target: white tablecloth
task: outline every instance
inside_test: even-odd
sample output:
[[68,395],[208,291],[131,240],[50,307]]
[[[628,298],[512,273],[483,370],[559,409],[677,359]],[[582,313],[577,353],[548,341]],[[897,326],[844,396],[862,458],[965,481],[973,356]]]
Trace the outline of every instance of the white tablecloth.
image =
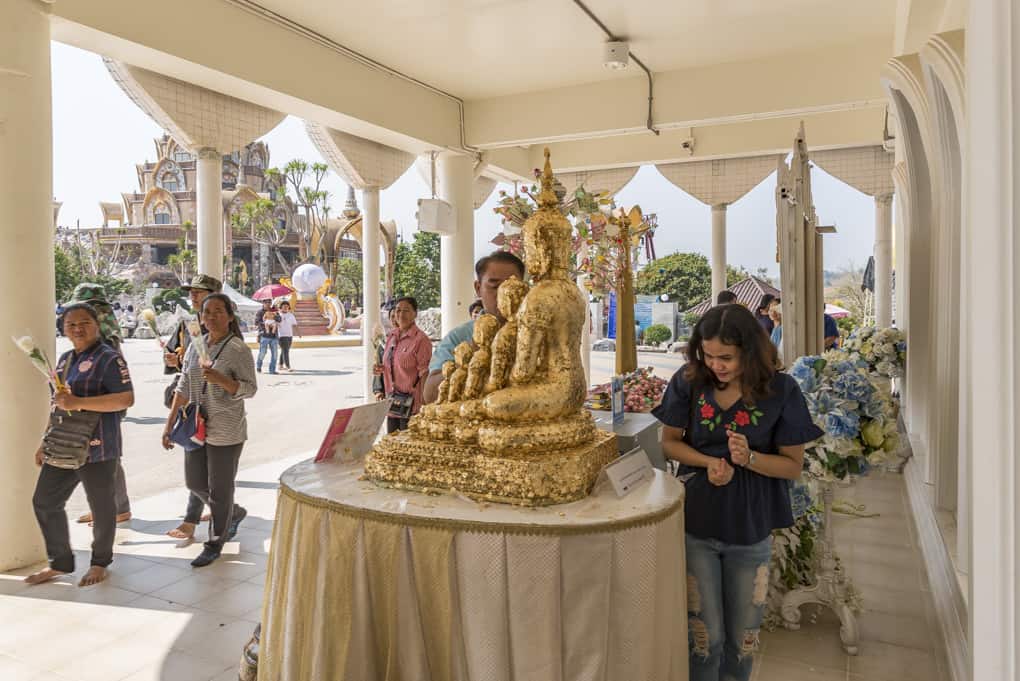
[[608,489],[575,503],[543,508],[524,508],[477,502],[453,496],[431,496],[382,488],[362,479],[360,466],[301,463],[284,472],[267,576],[259,670],[261,681],[333,680],[612,681],[679,681],[687,678],[687,624],[681,483],[661,472],[620,500]]

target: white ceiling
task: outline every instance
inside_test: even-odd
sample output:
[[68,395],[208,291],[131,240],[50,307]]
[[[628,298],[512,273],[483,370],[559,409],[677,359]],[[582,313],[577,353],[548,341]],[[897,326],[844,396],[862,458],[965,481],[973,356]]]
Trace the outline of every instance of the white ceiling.
[[[623,72],[611,72],[602,67],[603,32],[570,0],[303,0],[257,0],[260,5],[384,64],[465,98],[483,98],[642,75],[635,65]],[[629,39],[632,50],[655,72],[756,59],[786,52],[807,52],[866,40],[893,39],[896,3],[891,0],[589,0],[586,4],[616,35]]]

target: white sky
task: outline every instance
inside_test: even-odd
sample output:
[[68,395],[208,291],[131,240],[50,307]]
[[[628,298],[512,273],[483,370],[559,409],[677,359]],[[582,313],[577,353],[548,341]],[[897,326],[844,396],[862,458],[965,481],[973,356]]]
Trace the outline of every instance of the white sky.
[[[102,223],[98,201],[119,201],[121,193],[137,190],[136,164],[156,157],[153,140],[163,132],[117,88],[98,55],[52,42],[54,165],[54,197],[64,203],[58,221],[62,225],[94,226]],[[680,251],[693,251],[711,255],[711,209],[671,184],[653,166],[644,166],[616,198],[621,205],[639,204],[645,213],[657,212],[659,228],[654,239],[658,256]],[[825,236],[825,267],[831,271],[852,264],[863,267],[873,250],[875,210],[873,200],[815,167],[813,177],[814,200],[821,224],[837,224],[838,234]],[[761,266],[776,275],[775,173],[728,209],[728,262],[754,271]],[[381,219],[394,219],[406,239],[415,230],[416,199],[429,195],[429,188],[413,167],[392,186],[381,193],[380,206]],[[312,162],[323,160],[307,137],[300,119],[290,117],[262,138],[270,147],[270,165],[281,167],[296,157]],[[502,184],[475,214],[476,252],[479,256],[493,249],[489,242],[500,230],[500,219],[493,211],[499,189],[512,189]],[[334,214],[338,214],[346,196],[346,185],[332,172],[326,188],[333,193]],[[791,122],[791,145],[796,125]]]

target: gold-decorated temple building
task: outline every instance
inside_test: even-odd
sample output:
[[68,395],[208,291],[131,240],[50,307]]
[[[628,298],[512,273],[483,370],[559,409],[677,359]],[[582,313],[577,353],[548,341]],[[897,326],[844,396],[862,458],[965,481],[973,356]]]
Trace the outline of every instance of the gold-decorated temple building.
[[[138,251],[139,257],[162,265],[183,246],[193,248],[197,239],[196,157],[165,133],[154,141],[157,160],[136,164],[138,187],[135,191],[122,193],[120,202],[100,202],[103,223],[98,232],[100,241],[107,244],[119,242],[123,247]],[[300,231],[306,219],[291,199],[286,197],[282,179],[275,180],[264,172],[270,167],[270,149],[264,142],[253,142],[242,149],[222,156],[223,240],[227,262],[226,272],[232,272],[242,260],[248,273],[254,272],[253,261],[259,254],[259,245],[249,236],[231,228],[233,218],[246,203],[262,198],[277,201],[273,218],[277,228],[286,233],[278,248],[281,257],[268,258],[272,269],[266,278],[288,276],[293,267],[304,259]],[[361,259],[359,242],[346,233],[333,244],[332,257]]]

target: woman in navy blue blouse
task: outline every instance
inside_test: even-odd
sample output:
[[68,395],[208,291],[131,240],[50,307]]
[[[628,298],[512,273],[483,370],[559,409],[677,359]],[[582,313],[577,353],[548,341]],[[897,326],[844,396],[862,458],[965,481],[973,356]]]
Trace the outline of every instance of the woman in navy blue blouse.
[[713,307],[697,322],[688,346],[688,362],[670,381],[661,404],[653,413],[664,424],[663,447],[665,454],[680,463],[686,486],[685,519],[691,681],[748,680],[768,589],[772,530],[793,525],[787,481],[801,477],[805,445],[824,434],[812,422],[803,396],[793,378],[779,372],[776,349],[752,313],[738,304]]
[[98,310],[86,303],[76,303],[65,308],[62,328],[74,347],[59,357],[56,369],[68,388],[55,394],[53,400],[54,408],[99,412],[101,416],[93,435],[86,463],[75,471],[47,464],[41,445],[34,457],[40,471],[33,497],[34,511],[44,538],[50,566],[24,578],[30,584],[44,583],[75,571],[75,557],[71,547],[65,505],[79,483],[83,485],[94,521],[91,566],[79,581],[79,586],[89,586],[107,579],[107,568],[112,562],[116,526],[115,475],[122,452],[121,424],[122,412],[133,405],[134,393],[127,365],[122,355],[101,339]]

